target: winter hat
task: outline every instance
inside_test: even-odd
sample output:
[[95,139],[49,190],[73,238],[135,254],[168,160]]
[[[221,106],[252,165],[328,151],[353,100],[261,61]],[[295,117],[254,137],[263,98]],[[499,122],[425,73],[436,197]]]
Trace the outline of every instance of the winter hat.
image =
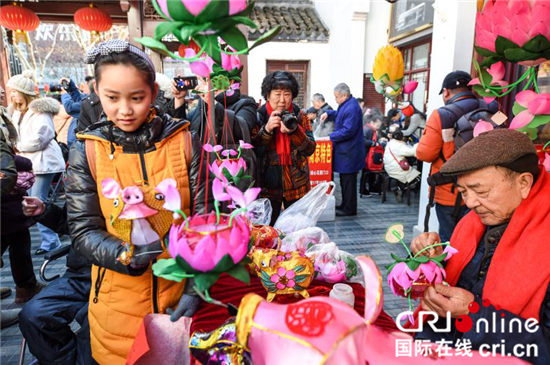
[[16,75],[10,78],[7,85],[10,89],[16,90],[27,95],[36,96],[35,88],[36,84],[33,80],[33,72],[30,70],[24,70],[22,74]]

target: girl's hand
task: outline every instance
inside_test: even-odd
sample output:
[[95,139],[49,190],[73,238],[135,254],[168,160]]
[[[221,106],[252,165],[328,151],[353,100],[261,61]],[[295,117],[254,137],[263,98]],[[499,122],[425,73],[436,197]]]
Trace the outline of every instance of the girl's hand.
[[22,206],[23,214],[28,217],[31,217],[41,215],[45,210],[45,204],[39,198],[35,197],[31,197],[25,196],[24,198],[23,196]]

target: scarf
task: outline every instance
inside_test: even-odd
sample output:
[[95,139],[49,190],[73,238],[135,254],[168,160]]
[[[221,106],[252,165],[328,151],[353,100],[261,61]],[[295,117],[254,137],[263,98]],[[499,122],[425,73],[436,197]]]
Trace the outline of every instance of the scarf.
[[[282,133],[279,128],[275,132],[277,154],[279,155],[279,165],[292,165],[291,155],[290,148],[290,136],[286,133]],[[273,111],[274,111],[269,102],[267,102],[266,105],[268,116],[269,117]],[[293,104],[291,103],[289,110],[289,112],[293,112]]]
[[[539,320],[539,312],[550,282],[550,251],[546,247],[546,243],[550,221],[550,174],[541,167],[539,175],[528,196],[515,210],[506,230],[498,244],[488,270],[483,291],[483,299],[489,299],[492,305],[499,305],[504,309],[525,319],[532,318]],[[458,224],[451,239],[451,245],[459,251],[449,261],[446,267],[447,277],[446,281],[452,286],[456,285],[463,270],[473,257],[477,247],[486,231],[486,227],[472,210]],[[418,310],[414,316],[417,318]]]

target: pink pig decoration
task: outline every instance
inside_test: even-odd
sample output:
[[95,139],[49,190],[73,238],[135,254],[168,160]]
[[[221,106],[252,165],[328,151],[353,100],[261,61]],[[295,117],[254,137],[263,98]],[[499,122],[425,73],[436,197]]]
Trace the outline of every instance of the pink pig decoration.
[[181,208],[181,201],[174,179],[165,179],[155,187],[145,185],[122,188],[117,181],[108,177],[101,182],[103,196],[113,201],[114,208],[111,218],[110,223],[120,238],[125,242],[135,245],[146,245],[157,241],[166,235],[172,223],[173,213],[166,209],[166,205]]

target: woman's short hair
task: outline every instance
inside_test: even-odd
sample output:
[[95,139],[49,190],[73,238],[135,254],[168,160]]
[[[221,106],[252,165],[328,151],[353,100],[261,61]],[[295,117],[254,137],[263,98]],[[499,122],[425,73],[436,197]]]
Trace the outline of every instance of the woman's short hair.
[[272,90],[290,90],[292,94],[292,99],[296,98],[299,93],[299,88],[298,83],[295,77],[290,72],[284,71],[276,71],[267,75],[262,82],[261,91],[262,96],[266,101]]

